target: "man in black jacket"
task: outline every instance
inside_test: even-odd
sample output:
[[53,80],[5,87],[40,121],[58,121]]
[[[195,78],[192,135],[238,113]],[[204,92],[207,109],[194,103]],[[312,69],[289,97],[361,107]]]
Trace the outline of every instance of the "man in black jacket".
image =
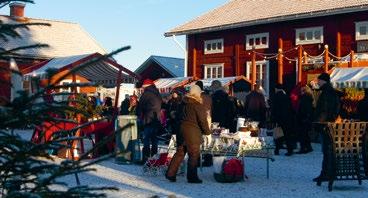
[[[340,99],[336,91],[332,86],[330,82],[330,77],[328,73],[323,73],[318,76],[318,84],[320,88],[321,92],[317,102],[316,109],[315,114],[316,112],[316,121],[319,123],[333,122],[337,119],[340,109]],[[324,129],[325,125],[321,124],[316,126],[316,130],[320,132],[322,141],[321,143],[323,155],[322,168],[321,172],[319,176],[312,180],[316,182],[318,181],[325,180],[327,173],[329,161],[331,160],[327,154],[330,150],[332,145],[330,144],[328,135]]]
[[284,137],[275,140],[276,146],[275,151],[275,155],[279,155],[279,150],[282,146],[284,140],[286,141],[287,149],[287,153],[284,155],[289,156],[293,155],[294,143],[295,145],[294,138],[294,128],[293,130],[294,125],[294,121],[293,112],[290,99],[283,89],[283,85],[279,84],[277,84],[275,88],[275,94],[273,98],[271,107],[273,120],[282,128],[284,135]]
[[[137,109],[137,114],[139,118],[144,126],[143,139],[143,161],[145,161],[151,156],[155,155],[158,150],[158,142],[157,135],[160,125],[160,114],[162,102],[161,96],[158,90],[154,84],[152,80],[146,79],[143,84],[144,92],[140,98]],[[150,146],[152,143],[152,149]]]

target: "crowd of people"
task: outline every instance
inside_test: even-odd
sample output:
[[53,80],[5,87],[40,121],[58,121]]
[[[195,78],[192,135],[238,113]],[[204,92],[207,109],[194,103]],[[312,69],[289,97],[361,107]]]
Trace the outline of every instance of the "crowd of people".
[[[313,87],[309,85],[303,86],[298,84],[289,94],[282,84],[277,84],[273,93],[266,95],[262,87],[256,85],[254,90],[237,92],[229,94],[228,87],[222,86],[220,81],[214,80],[209,89],[205,90],[201,81],[197,81],[189,90],[181,89],[173,90],[169,96],[162,96],[151,80],[145,80],[143,84],[143,93],[139,98],[135,95],[131,96],[127,95],[121,106],[120,115],[137,115],[139,122],[143,127],[143,162],[158,152],[158,136],[162,130],[163,126],[169,128],[172,134],[176,134],[177,140],[177,150],[170,163],[166,176],[168,180],[175,182],[178,169],[186,153],[188,153],[187,180],[191,183],[202,183],[197,174],[197,168],[200,151],[200,145],[202,141],[202,135],[211,134],[210,127],[212,122],[218,122],[219,126],[227,129],[231,132],[236,132],[236,118],[241,117],[259,122],[259,128],[270,128],[278,126],[282,128],[284,136],[275,140],[275,146],[274,155],[280,155],[280,149],[287,149],[286,156],[290,156],[294,154],[305,154],[313,151],[311,144],[310,132],[314,122],[332,122],[336,120],[340,111],[340,100],[341,94],[333,88],[330,82],[330,76],[326,73],[322,73],[318,78],[318,83]],[[363,100],[358,103],[357,118],[368,121],[365,111],[368,107],[368,90]],[[299,151],[294,152],[297,147],[299,141]],[[211,164],[209,156],[208,164]],[[315,92],[319,93],[317,98]],[[317,131],[322,130],[317,127]]]

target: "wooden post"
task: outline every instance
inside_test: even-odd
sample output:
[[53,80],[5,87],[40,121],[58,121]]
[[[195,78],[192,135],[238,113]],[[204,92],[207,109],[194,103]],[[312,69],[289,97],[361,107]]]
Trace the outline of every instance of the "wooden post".
[[120,86],[122,79],[122,71],[120,68],[119,71],[116,84],[116,93],[115,98],[114,111],[114,115],[117,115],[118,109],[117,111],[118,107],[118,103],[120,91]]
[[278,38],[278,48],[279,46],[278,53],[278,79],[277,81],[279,84],[283,84],[283,40],[282,38]]
[[193,76],[193,77],[197,77],[196,71],[197,69],[196,61],[197,59],[197,52],[196,48],[193,48],[193,68],[192,66],[193,70],[192,72]]
[[240,74],[240,46],[241,45],[237,44],[235,46],[235,76],[239,76]]
[[251,63],[252,71],[252,80],[251,78],[252,86],[253,91],[256,87],[255,88],[256,80],[256,53],[254,49],[253,48],[252,55],[252,65]]
[[72,93],[75,94],[77,93],[77,88],[74,84],[76,83],[76,75],[74,72],[72,75],[72,81],[73,85],[72,89]]
[[283,53],[281,48],[279,48],[278,51],[278,81],[276,81],[280,84],[283,84],[283,56],[282,52]]
[[325,45],[324,48],[325,48],[324,59],[324,72],[325,72],[327,73],[329,69],[328,70],[329,58],[329,50],[328,45]]
[[306,64],[308,63],[307,51],[306,53],[304,50],[303,55],[303,63]]
[[300,83],[302,80],[302,65],[303,51],[301,46],[298,46],[298,74],[297,83]]
[[339,32],[337,32],[336,41],[336,55],[337,57],[341,57],[341,33]]
[[348,67],[353,67],[354,65],[354,58],[355,54],[353,50],[351,50],[350,55],[350,63],[349,61]]

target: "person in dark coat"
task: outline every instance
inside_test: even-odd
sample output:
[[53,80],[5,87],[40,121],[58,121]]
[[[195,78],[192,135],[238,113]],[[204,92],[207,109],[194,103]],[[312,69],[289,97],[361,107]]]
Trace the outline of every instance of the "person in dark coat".
[[110,97],[105,97],[103,106],[103,110],[102,115],[105,116],[112,116],[114,112],[113,106],[112,103],[112,98]]
[[171,129],[171,133],[173,134],[177,134],[177,133],[180,129],[180,117],[182,105],[182,98],[177,91],[173,91],[172,95],[171,93],[171,98],[168,102],[168,106],[167,111],[168,112],[169,124]]
[[[316,105],[315,116],[315,121],[319,123],[333,122],[337,119],[340,109],[340,99],[337,93],[332,86],[330,82],[330,77],[328,73],[323,73],[318,76],[318,85],[321,91],[321,93],[319,97]],[[329,138],[327,134],[324,130],[325,130],[325,124],[316,125],[316,130],[320,133],[322,142],[321,143],[323,155],[322,165],[322,169],[320,175],[312,180],[316,182],[327,178],[328,163],[329,159],[328,153],[332,146],[329,142]]]
[[159,130],[160,126],[160,114],[162,102],[162,99],[158,90],[154,84],[152,80],[146,79],[143,84],[144,92],[140,98],[137,109],[137,114],[141,121],[144,127],[143,136],[143,161],[145,161],[151,156],[155,155],[158,150],[158,143],[157,134]]
[[276,124],[282,128],[284,135],[285,136],[275,140],[276,147],[274,153],[275,151],[275,155],[278,155],[281,148],[284,140],[286,141],[287,148],[287,152],[285,155],[290,157],[293,153],[294,142],[293,125],[294,121],[293,112],[291,104],[290,97],[288,97],[286,93],[283,89],[283,85],[279,84],[277,84],[275,88],[275,93],[274,97],[272,101],[272,105],[271,109],[272,113],[272,117]]
[[129,115],[129,110],[130,104],[129,95],[127,94],[126,93],[125,98],[122,102],[120,108],[120,115]]
[[176,181],[176,175],[180,165],[184,158],[186,153],[188,152],[187,177],[187,181],[190,183],[203,183],[198,177],[197,170],[198,161],[200,154],[200,145],[202,141],[202,135],[210,135],[211,133],[207,122],[205,110],[201,100],[201,89],[197,85],[193,85],[190,89],[190,92],[185,97],[183,101],[184,105],[183,110],[180,128],[180,131],[177,135],[177,149],[171,161],[165,176],[169,181],[174,182]]
[[129,102],[128,115],[135,115],[137,114],[136,110],[138,101],[137,102],[138,98],[133,95],[129,97]]
[[308,153],[312,151],[311,142],[309,135],[309,131],[310,131],[312,127],[313,113],[313,99],[312,90],[307,86],[301,88],[300,92],[298,108],[297,113],[297,121],[299,130],[299,134],[300,150],[296,153],[301,154]]
[[222,86],[220,81],[216,80],[214,80],[211,85],[211,89],[213,90],[212,97],[212,113],[211,111],[212,122],[218,122],[220,126],[228,129],[232,129],[233,127],[236,110],[235,109],[235,105],[234,101],[231,101],[228,94],[225,92],[223,87]]
[[266,119],[266,106],[265,99],[264,95],[257,90],[253,90],[246,96],[245,107],[245,113],[246,117],[251,119],[251,120],[260,122],[261,125],[264,124],[264,123]]

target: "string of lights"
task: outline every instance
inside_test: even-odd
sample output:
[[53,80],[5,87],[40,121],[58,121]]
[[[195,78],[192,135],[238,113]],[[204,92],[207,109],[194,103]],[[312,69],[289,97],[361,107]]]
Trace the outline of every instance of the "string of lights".
[[350,53],[345,56],[340,57],[336,56],[330,52],[329,51],[329,55],[336,59],[340,60],[348,58],[351,54],[352,53]]
[[[274,59],[278,60],[278,58],[281,52],[281,56],[291,63],[291,62],[295,62],[299,59],[297,57],[291,58],[287,57],[286,54],[296,50],[298,50],[299,47],[301,47],[306,57],[302,57],[302,59],[309,58],[307,59],[315,60],[319,60],[323,59],[324,56],[327,51],[326,49],[320,54],[315,56],[308,54],[308,52],[301,46],[297,46],[286,51],[282,51],[278,53],[264,53],[253,51],[256,55],[256,56],[261,58],[265,60],[269,60]],[[350,53],[341,57],[335,55],[330,52],[328,52],[329,56],[339,61],[344,61],[344,62],[348,61],[347,58],[352,54]],[[252,54],[249,51],[248,55]],[[330,60],[333,61],[333,59]]]

